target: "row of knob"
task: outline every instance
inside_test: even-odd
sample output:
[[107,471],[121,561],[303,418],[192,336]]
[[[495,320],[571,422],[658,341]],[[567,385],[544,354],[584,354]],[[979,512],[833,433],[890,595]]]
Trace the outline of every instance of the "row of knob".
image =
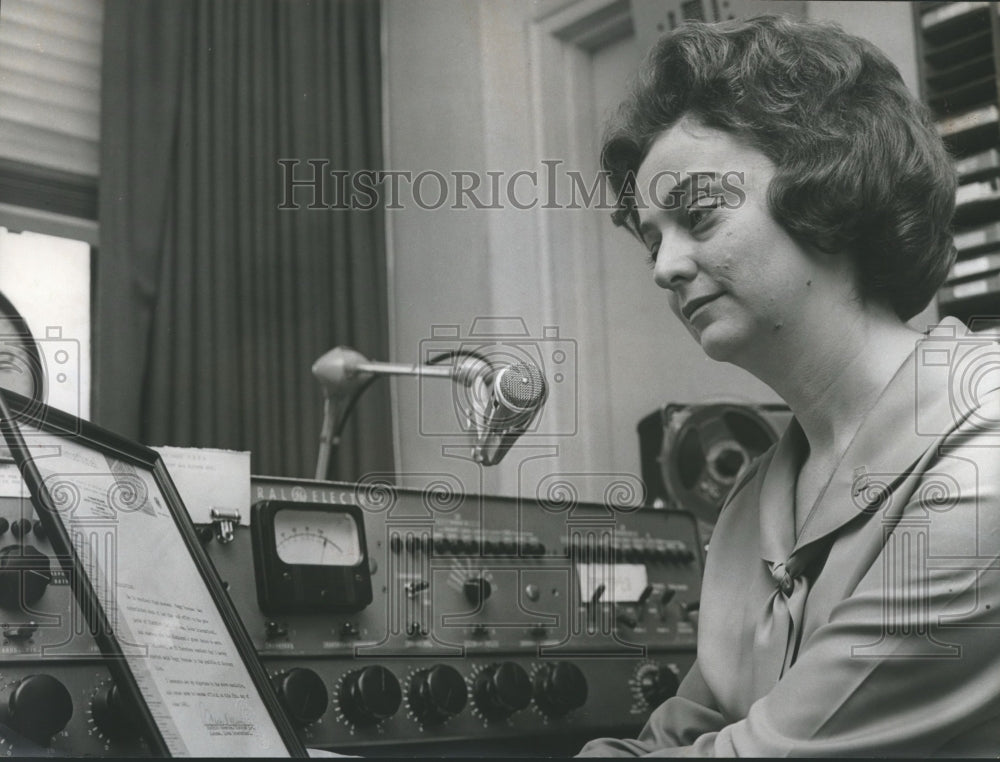
[[[566,661],[542,663],[532,676],[519,664],[509,661],[491,664],[476,672],[468,684],[456,668],[441,663],[412,673],[406,688],[407,702],[414,718],[424,726],[436,726],[461,713],[468,705],[469,692],[476,709],[485,720],[501,721],[529,707],[532,701],[541,713],[555,719],[583,706],[588,698],[588,681],[578,666]],[[36,674],[25,677],[9,686],[0,707],[0,721],[35,743],[43,747],[70,722],[74,709],[70,692],[60,680],[48,674]],[[392,671],[382,665],[372,665],[349,672],[340,682],[336,698],[342,716],[356,727],[374,726],[392,717],[400,710],[404,689]],[[292,723],[302,728],[320,719],[328,710],[330,697],[323,679],[312,669],[296,667],[272,677],[272,684]],[[113,683],[97,692],[91,702],[91,715],[97,728],[111,741],[137,739],[140,726],[134,710]],[[676,693],[677,677],[671,668],[647,663],[638,676],[638,688],[651,707]]]
[[6,533],[9,529],[15,538],[23,538],[27,536],[33,531],[41,539],[46,539],[46,532],[40,520],[31,521],[27,519],[23,518],[10,521],[4,517],[0,517],[0,535]]
[[[429,553],[432,549],[435,555],[478,555],[480,551],[487,556],[545,556],[548,552],[546,545],[540,542],[502,539],[479,541],[475,538],[445,535],[431,539],[430,535],[408,534],[405,539],[398,534],[393,534],[389,543],[392,553]],[[666,562],[688,564],[695,560],[695,553],[683,543],[635,541],[606,548],[575,536],[570,540],[570,547],[575,553],[586,552],[610,552],[616,562]]]
[[[438,725],[462,712],[468,703],[470,690],[473,704],[484,719],[495,721],[505,719],[526,708],[533,702],[548,717],[560,717],[585,704],[588,690],[586,678],[577,666],[569,662],[542,663],[533,676],[515,662],[500,662],[483,667],[468,684],[460,672],[451,666],[439,664],[417,671],[410,676],[406,689],[407,704],[415,719],[424,726]],[[402,703],[404,689],[392,671],[379,664],[349,672],[340,683],[337,697],[340,710],[346,720],[357,727],[373,726],[390,718],[398,712]],[[278,692],[286,706],[310,707],[309,713],[292,712],[292,720],[302,726],[314,722],[325,712],[328,699],[325,687],[317,674],[309,669],[296,668],[279,677]]]
[[[34,605],[41,597],[53,578],[50,560],[45,554],[30,545],[10,545],[0,549],[0,608],[15,608]],[[687,547],[652,550],[626,549],[616,548],[615,553],[621,555],[621,560],[657,560],[687,563],[695,557]],[[463,593],[469,601],[477,605],[490,596],[490,582],[480,577],[467,579],[463,586]],[[417,592],[415,584],[411,583],[407,591],[411,596]],[[428,588],[428,583],[422,583],[422,589]],[[398,540],[400,536],[394,535],[392,540]],[[539,555],[545,552],[543,546]]]
[[[70,692],[60,680],[45,673],[26,676],[7,687],[0,708],[0,722],[14,730],[26,739],[40,746],[48,746],[55,735],[65,729],[74,714],[74,705]],[[91,702],[91,715],[97,728],[113,741],[138,738],[140,725],[134,707],[124,700],[116,685],[112,684],[96,693]]]
[[[532,678],[518,663],[504,662],[484,667],[472,681],[472,699],[483,718],[500,721],[528,707],[533,698],[539,709],[550,717],[559,717],[585,704],[587,697],[587,682],[581,670],[570,662],[544,663]],[[65,729],[75,711],[70,692],[60,680],[48,674],[33,674],[9,686],[0,708],[0,721],[40,746],[48,746],[53,736]],[[340,711],[349,722],[358,727],[373,726],[395,715],[402,704],[402,688],[396,676],[384,666],[372,665],[348,673],[341,682],[337,697]],[[468,685],[455,668],[440,664],[415,672],[408,681],[407,700],[415,719],[423,725],[437,725],[461,712],[468,702]],[[319,674],[309,668],[293,668],[272,677],[272,683],[282,704],[293,723],[302,728],[320,719],[329,707],[329,692]],[[132,708],[113,684],[98,692],[91,702],[91,715],[97,728],[110,740],[130,740],[138,737],[140,725]]]
[[607,546],[591,543],[578,536],[574,536],[570,542],[571,552],[575,555],[590,553],[605,554],[615,562],[624,563],[648,562],[657,563],[673,563],[688,564],[694,561],[695,553],[682,542],[636,540]]
[[480,547],[479,540],[469,537],[446,535],[437,537],[432,540],[428,534],[421,535],[409,534],[404,539],[395,533],[390,539],[390,550],[397,555],[405,550],[409,553],[429,553],[432,549],[435,555],[478,555],[481,549],[483,554],[489,556],[544,556],[547,552],[546,546],[541,542],[523,541],[519,544],[516,540],[505,539],[485,540]]

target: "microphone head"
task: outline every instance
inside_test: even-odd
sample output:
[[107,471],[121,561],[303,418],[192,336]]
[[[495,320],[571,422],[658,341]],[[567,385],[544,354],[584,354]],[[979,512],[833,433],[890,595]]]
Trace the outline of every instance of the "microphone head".
[[323,386],[328,393],[336,395],[346,394],[354,389],[363,380],[356,371],[359,364],[367,362],[367,358],[352,348],[339,346],[328,351],[315,361],[312,367],[312,373]]
[[527,430],[545,402],[547,391],[546,381],[539,367],[531,361],[520,361],[501,368],[489,376],[479,375],[471,387],[473,397],[469,423],[474,425],[475,443],[473,447],[473,456],[476,461],[489,467],[500,462],[516,440]]
[[494,387],[498,400],[513,413],[531,413],[537,411],[545,401],[547,390],[545,379],[537,365],[528,361],[519,361],[503,368],[498,372],[494,381]]

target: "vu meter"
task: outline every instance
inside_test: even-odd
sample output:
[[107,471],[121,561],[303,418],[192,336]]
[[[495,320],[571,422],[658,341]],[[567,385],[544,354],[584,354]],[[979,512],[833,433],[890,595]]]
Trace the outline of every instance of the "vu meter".
[[356,506],[300,503],[287,501],[260,501],[251,510],[251,530],[258,601],[262,611],[268,614],[342,612],[361,610],[372,602],[372,587],[362,511]]

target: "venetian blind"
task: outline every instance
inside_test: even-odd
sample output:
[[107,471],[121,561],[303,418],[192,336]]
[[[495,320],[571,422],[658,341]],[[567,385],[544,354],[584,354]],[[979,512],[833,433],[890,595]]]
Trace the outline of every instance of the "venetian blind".
[[98,175],[101,43],[103,0],[1,0],[0,5],[0,158],[28,165],[93,177]]

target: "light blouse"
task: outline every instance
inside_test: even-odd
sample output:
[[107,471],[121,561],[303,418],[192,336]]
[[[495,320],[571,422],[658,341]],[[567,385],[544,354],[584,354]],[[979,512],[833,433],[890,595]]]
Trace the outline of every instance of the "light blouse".
[[920,343],[891,380],[854,437],[796,537],[794,529],[795,479],[807,451],[802,428],[793,420],[777,444],[750,467],[727,499],[710,542],[703,582],[696,661],[675,695],[654,710],[637,739],[597,739],[581,749],[581,756],[707,756],[1000,755],[1000,347],[989,339],[974,339],[957,320],[949,319]]

